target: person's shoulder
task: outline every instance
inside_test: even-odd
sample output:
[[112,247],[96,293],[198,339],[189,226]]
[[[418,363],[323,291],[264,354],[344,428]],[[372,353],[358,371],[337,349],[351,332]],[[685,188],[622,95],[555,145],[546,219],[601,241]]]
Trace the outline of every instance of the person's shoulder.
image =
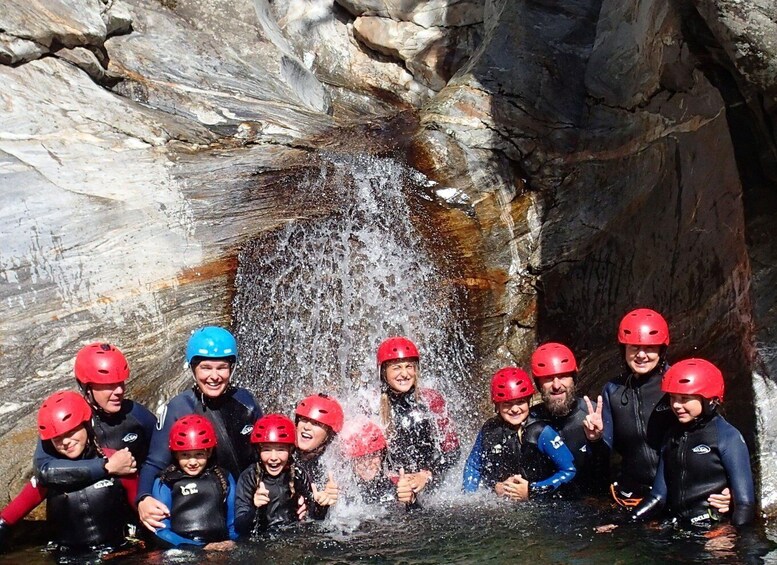
[[125,400],[127,404],[128,412],[131,415],[140,420],[152,419],[156,422],[156,418],[152,412],[144,405],[136,401],[132,400]]
[[245,388],[241,387],[235,387],[233,390],[232,397],[237,401],[246,406],[250,408],[258,408],[258,403],[253,393],[249,390]]
[[745,443],[744,438],[740,431],[722,416],[718,413],[712,420],[716,428],[719,437],[731,440],[736,440]]

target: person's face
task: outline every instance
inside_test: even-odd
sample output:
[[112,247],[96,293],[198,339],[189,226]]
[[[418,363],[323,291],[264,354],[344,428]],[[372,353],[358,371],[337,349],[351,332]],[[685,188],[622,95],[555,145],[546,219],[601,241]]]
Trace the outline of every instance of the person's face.
[[271,476],[278,476],[287,466],[291,452],[292,446],[288,444],[276,443],[262,443],[259,448],[259,454],[262,465],[267,473]]
[[625,346],[625,359],[626,363],[633,373],[638,376],[645,375],[649,373],[656,368],[660,358],[660,354],[661,346],[655,345],[633,345],[629,344]]
[[231,372],[231,364],[225,360],[203,359],[193,368],[196,384],[204,396],[212,398],[218,397],[228,388]]
[[352,462],[354,472],[360,479],[366,482],[369,482],[375,479],[381,471],[382,463],[382,458],[380,453],[375,453],[355,458]]
[[397,359],[386,362],[385,367],[385,376],[388,386],[394,391],[398,393],[406,393],[415,385],[416,375],[416,362],[402,359]]
[[685,424],[690,422],[701,415],[703,410],[703,403],[704,399],[699,395],[670,394],[670,405],[679,422]]
[[523,399],[514,400],[497,403],[497,411],[501,418],[511,426],[517,426],[523,423],[528,418],[529,412],[529,398],[525,398]]
[[308,452],[313,451],[325,443],[329,435],[328,429],[322,425],[318,423],[303,417],[298,417],[296,427],[296,445],[298,449],[304,452]]
[[550,414],[559,416],[568,413],[574,400],[575,394],[575,387],[573,373],[564,373],[557,375],[542,377],[536,379],[543,401]]
[[186,475],[194,477],[199,475],[205,470],[207,463],[213,449],[200,449],[198,450],[175,451],[174,454],[180,468]]
[[88,440],[88,434],[85,425],[83,424],[78,427],[64,434],[52,438],[52,443],[56,451],[61,454],[70,459],[76,459],[83,453],[86,448]]
[[123,381],[121,382],[106,384],[94,384],[90,385],[93,400],[103,411],[109,414],[120,412],[127,384]]

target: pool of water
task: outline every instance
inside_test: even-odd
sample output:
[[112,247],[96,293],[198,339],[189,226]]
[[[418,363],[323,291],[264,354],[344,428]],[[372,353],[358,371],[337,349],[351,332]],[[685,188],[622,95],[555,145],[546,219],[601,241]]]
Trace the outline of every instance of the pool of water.
[[[516,505],[484,496],[466,497],[462,496],[429,502],[425,508],[410,511],[344,506],[323,523],[308,523],[274,538],[240,543],[229,552],[209,552],[182,550],[152,551],[110,560],[114,563],[146,563],[169,564],[198,562],[304,564],[323,563],[428,564],[451,563],[659,563],[664,562],[777,563],[777,531],[770,525],[762,525],[740,534],[725,534],[714,537],[645,525],[624,524],[609,533],[596,533],[594,527],[626,518],[608,505],[558,501]],[[37,545],[1,556],[0,562],[34,564],[53,562]]]

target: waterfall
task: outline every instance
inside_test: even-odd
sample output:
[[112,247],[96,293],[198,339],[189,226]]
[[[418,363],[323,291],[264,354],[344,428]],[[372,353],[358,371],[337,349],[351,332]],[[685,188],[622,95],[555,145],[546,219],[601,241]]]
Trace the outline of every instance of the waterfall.
[[302,185],[292,189],[317,196],[331,204],[331,215],[291,220],[282,228],[249,243],[240,253],[233,312],[241,352],[236,381],[256,392],[265,411],[275,410],[290,414],[297,401],[309,393],[328,392],[340,399],[348,416],[360,412],[376,413],[379,388],[375,355],[378,344],[389,335],[405,335],[416,343],[421,353],[421,382],[443,393],[454,416],[466,421],[465,399],[471,398],[469,371],[473,356],[460,296],[438,240],[430,241],[415,229],[419,222],[431,223],[419,203],[433,183],[420,173],[392,159],[363,156],[325,156],[323,165]]

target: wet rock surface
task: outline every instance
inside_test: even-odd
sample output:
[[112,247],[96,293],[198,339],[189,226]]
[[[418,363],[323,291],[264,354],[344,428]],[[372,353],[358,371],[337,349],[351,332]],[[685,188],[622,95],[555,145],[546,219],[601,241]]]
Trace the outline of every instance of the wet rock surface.
[[[72,357],[80,345],[99,338],[120,344],[133,365],[132,394],[154,406],[184,385],[180,351],[190,329],[206,323],[229,323],[237,256],[243,244],[288,222],[330,213],[334,203],[299,194],[306,174],[319,166],[316,151],[382,151],[380,137],[401,139],[387,144],[438,183],[430,210],[462,291],[478,359],[472,373],[483,380],[500,364],[526,362],[536,340],[565,340],[583,360],[583,385],[595,391],[620,368],[613,335],[620,316],[634,306],[650,306],[667,314],[673,335],[671,357],[706,356],[721,365],[729,380],[728,414],[760,451],[765,506],[775,504],[769,439],[777,430],[766,409],[753,414],[753,402],[763,407],[775,394],[774,228],[777,157],[775,138],[775,11],[772,3],[719,0],[649,1],[574,0],[560,6],[528,1],[240,1],[223,5],[187,0],[12,2],[0,15],[0,184],[3,188],[0,295],[4,303],[0,391],[0,446],[15,454],[0,462],[1,491],[16,489],[27,474],[34,409],[47,392],[70,385]],[[382,124],[399,111],[418,115],[403,126],[357,128],[353,124]]]

